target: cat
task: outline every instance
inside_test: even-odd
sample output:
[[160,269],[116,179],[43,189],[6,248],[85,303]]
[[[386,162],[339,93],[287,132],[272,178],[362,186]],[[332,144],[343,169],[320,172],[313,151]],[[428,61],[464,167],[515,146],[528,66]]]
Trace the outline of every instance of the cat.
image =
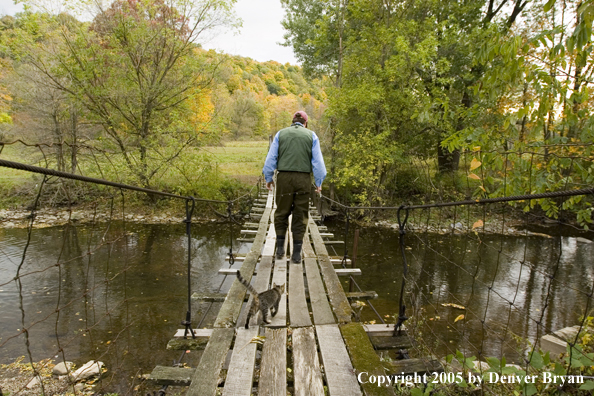
[[244,279],[238,271],[237,274],[237,278],[247,289],[253,297],[253,301],[248,313],[247,319],[244,327],[249,330],[249,322],[252,315],[257,315],[258,311],[261,311],[263,316],[263,321],[268,324],[272,323],[268,319],[268,309],[270,309],[271,315],[273,317],[278,313],[278,309],[281,297],[285,290],[285,285],[277,285],[273,283],[272,289],[259,293]]

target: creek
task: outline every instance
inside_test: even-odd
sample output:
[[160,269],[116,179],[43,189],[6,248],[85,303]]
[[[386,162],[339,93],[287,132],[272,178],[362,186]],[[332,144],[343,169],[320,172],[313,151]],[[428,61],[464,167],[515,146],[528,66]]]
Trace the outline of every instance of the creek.
[[[59,226],[34,229],[23,262],[23,254],[28,238],[27,229],[0,229],[0,363],[9,363],[30,352],[34,361],[50,358],[71,360],[79,366],[93,359],[104,361],[108,371],[102,382],[103,389],[124,393],[140,382],[139,375],[149,373],[157,365],[169,365],[180,356],[180,351],[166,351],[166,345],[185,318],[187,307],[187,242],[184,225],[148,225],[116,222]],[[406,289],[407,315],[422,318],[421,334],[425,345],[431,345],[436,356],[444,356],[458,349],[473,355],[480,347],[486,356],[507,355],[512,360],[521,356],[515,337],[532,340],[546,332],[577,324],[586,307],[593,308],[588,296],[592,289],[594,277],[594,244],[578,242],[577,234],[555,228],[546,230],[552,237],[538,235],[516,236],[407,233],[405,242],[409,272]],[[360,229],[356,266],[363,272],[356,280],[362,290],[373,290],[380,296],[371,302],[382,318],[392,323],[398,311],[402,271],[402,263],[398,231],[389,228],[368,227]],[[193,226],[191,286],[193,293],[227,292],[234,277],[224,279],[217,271],[229,265],[224,260],[230,241],[229,226],[211,221]],[[219,305],[193,302],[193,325],[203,327],[212,326]],[[344,223],[328,222],[329,232],[336,232],[335,239],[342,239]],[[381,322],[371,308],[364,306],[361,320]],[[190,366],[196,366],[199,354],[191,353],[183,360]],[[251,245],[234,242],[234,252],[246,253]],[[343,255],[343,248],[331,249],[330,255]],[[239,237],[239,226],[234,226],[234,238]],[[352,229],[348,245],[352,251]],[[554,274],[552,284],[547,274]],[[464,320],[455,321],[463,313]],[[451,304],[463,306],[463,311]]]

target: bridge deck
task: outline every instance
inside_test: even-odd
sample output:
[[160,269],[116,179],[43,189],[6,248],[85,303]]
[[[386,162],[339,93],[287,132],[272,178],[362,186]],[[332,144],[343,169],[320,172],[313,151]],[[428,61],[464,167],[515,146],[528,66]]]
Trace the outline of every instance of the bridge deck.
[[[249,282],[256,273],[253,284],[256,290],[264,291],[273,283],[287,285],[278,312],[269,325],[262,324],[261,315],[251,319],[249,329],[244,328],[252,297],[245,304],[246,288],[235,279],[222,305],[199,363],[191,377],[176,384],[189,385],[186,396],[228,395],[294,395],[325,396],[324,386],[330,396],[393,395],[393,388],[358,383],[357,374],[363,371],[381,376],[386,373],[367,334],[392,335],[385,325],[366,326],[351,320],[351,307],[326,249],[325,243],[314,221],[310,219],[304,244],[302,264],[288,264],[288,258],[276,260],[274,256],[276,237],[274,226],[271,222],[274,211],[273,194],[265,195],[266,202],[257,224],[249,224],[257,230],[250,252],[241,261],[241,274]],[[293,243],[288,234],[287,243]],[[177,336],[183,335],[183,331],[178,331]]]

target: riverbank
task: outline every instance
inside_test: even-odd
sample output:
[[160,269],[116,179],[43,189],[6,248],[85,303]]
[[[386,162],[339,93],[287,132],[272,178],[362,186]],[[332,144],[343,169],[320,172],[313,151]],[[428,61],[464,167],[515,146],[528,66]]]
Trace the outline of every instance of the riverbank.
[[[136,209],[132,213],[128,212],[123,215],[121,211],[114,212],[100,211],[85,207],[70,210],[68,209],[44,208],[35,211],[35,218],[33,224],[33,228],[43,228],[64,225],[68,223],[84,224],[122,220],[147,224],[175,224],[182,223],[186,217],[179,213],[172,213],[169,211],[158,212],[150,211],[144,211]],[[12,210],[2,209],[0,212],[0,227],[5,228],[28,228],[31,222],[32,211],[28,210]],[[193,218],[197,221],[216,221],[216,218]]]
[[[55,363],[50,359],[46,359],[36,363],[32,366],[30,363],[23,363],[24,357],[22,357],[10,364],[0,364],[0,393],[4,396],[20,395],[25,396],[37,396],[41,394],[58,396],[77,395],[87,396],[95,394],[94,384],[97,382],[95,378],[86,381],[74,383],[69,381],[66,375],[58,376],[53,374]],[[38,371],[36,377],[33,366]]]
[[[500,234],[518,236],[537,236],[552,238],[560,232],[560,226],[567,229],[561,234],[575,236],[580,243],[594,243],[594,232],[581,229],[577,226],[552,220],[529,223],[520,217],[511,217],[504,220],[499,216],[491,216],[488,220],[464,221],[453,221],[449,219],[443,219],[436,221],[432,219],[431,224],[421,221],[407,221],[407,229],[414,232],[426,232],[434,234],[464,234],[470,232],[489,234]],[[35,212],[34,229],[64,225],[68,223],[79,224],[89,224],[113,221],[123,221],[147,224],[182,224],[185,219],[185,214],[180,210],[175,211],[170,207],[161,209],[149,206],[137,206],[127,209],[123,215],[120,207],[112,212],[87,205],[69,209],[63,208],[41,208]],[[23,209],[0,209],[0,228],[28,228],[31,222],[32,211]],[[196,212],[193,216],[193,222],[202,223],[221,221],[222,217],[217,217],[214,211],[210,210],[206,212]],[[360,223],[361,226],[375,226],[399,231],[399,223],[389,218],[377,221]]]

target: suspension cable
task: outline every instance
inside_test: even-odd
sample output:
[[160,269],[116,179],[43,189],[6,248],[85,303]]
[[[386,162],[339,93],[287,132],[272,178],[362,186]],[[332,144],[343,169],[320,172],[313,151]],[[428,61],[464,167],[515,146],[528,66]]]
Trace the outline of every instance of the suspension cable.
[[324,196],[320,197],[341,207],[357,210],[399,210],[400,208],[411,209],[419,209],[443,207],[455,206],[474,205],[493,203],[528,200],[550,198],[554,198],[583,195],[594,194],[594,188],[587,188],[585,189],[581,189],[565,191],[546,192],[542,193],[521,195],[502,197],[476,199],[472,199],[461,201],[457,201],[419,205],[402,205],[397,207],[381,206],[348,206]]
[[52,176],[104,185],[124,189],[136,191],[179,199],[215,203],[228,203],[228,201],[215,200],[209,199],[189,197],[171,193],[156,190],[114,182],[96,178],[59,171],[52,169],[19,163],[0,159],[0,166],[20,170]]
[[[409,214],[409,209],[402,205],[397,212],[397,217],[399,225],[399,239],[401,252],[403,260],[403,271],[401,287],[399,301],[399,313],[398,320],[394,328],[394,336],[401,334],[401,329],[404,322],[408,319],[405,315],[406,306],[404,304],[404,291],[406,282],[406,278],[408,273],[408,268],[405,251],[405,246],[404,242],[406,231],[405,229]],[[404,219],[405,220],[401,220],[400,214],[403,208],[406,212]]]
[[186,319],[182,320],[181,324],[185,326],[184,339],[187,338],[188,332],[192,334],[192,338],[195,338],[195,334],[192,328],[191,315],[191,274],[192,244],[191,229],[192,217],[195,207],[195,200],[192,196],[190,199],[186,200],[186,218],[184,221],[186,224],[186,231],[188,243],[187,266],[187,284],[188,288],[187,293],[188,309],[186,315]]

